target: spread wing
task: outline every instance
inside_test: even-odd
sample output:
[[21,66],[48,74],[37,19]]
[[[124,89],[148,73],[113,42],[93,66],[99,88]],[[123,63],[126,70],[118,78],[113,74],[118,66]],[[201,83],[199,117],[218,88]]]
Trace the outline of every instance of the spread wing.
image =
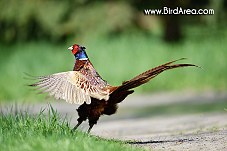
[[100,100],[105,99],[103,100],[108,100],[109,98],[109,90],[104,90],[96,85],[92,85],[86,77],[86,76],[81,73],[77,71],[70,71],[68,72],[64,72],[50,75],[46,76],[39,76],[34,78],[38,80],[39,81],[35,83],[30,85],[30,86],[34,86],[39,88],[42,92],[48,92],[50,96],[54,96],[57,99],[62,99],[66,100],[66,102],[78,104],[82,104],[85,102],[89,104],[91,103],[91,97],[96,98]]

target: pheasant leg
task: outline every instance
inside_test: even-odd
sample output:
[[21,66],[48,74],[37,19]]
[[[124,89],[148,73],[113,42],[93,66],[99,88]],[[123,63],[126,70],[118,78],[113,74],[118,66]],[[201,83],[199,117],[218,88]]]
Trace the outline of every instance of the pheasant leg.
[[87,133],[89,134],[91,130],[94,125],[91,125],[88,130]]
[[91,133],[90,132],[93,127],[95,123],[96,125],[98,120],[100,116],[101,115],[95,115],[97,116],[92,116],[88,117],[89,123],[89,128],[87,132],[87,133]]
[[78,122],[76,126],[71,130],[74,131],[81,125],[82,121]]

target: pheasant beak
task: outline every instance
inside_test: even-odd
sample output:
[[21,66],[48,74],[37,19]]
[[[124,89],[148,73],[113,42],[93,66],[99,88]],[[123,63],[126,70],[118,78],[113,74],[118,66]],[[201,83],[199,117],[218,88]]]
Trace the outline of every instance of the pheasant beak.
[[72,46],[67,49],[72,51],[73,50],[73,46]]

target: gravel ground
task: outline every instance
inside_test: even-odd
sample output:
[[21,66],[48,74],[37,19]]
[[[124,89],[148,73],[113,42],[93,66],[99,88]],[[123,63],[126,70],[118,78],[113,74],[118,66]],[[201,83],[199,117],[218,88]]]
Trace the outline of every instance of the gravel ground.
[[[133,112],[139,109],[149,106],[183,103],[187,104],[189,102],[195,103],[199,101],[205,103],[212,102],[218,100],[227,100],[227,93],[208,92],[200,93],[187,92],[183,93],[161,93],[150,95],[133,95],[129,97],[121,104],[117,114],[110,116],[105,116],[101,117],[97,125],[92,129],[91,134],[103,137],[123,140],[128,142],[133,145],[143,147],[149,150],[205,150],[227,151],[227,112],[223,112],[217,113],[218,112],[200,114],[166,115],[151,117],[144,117],[136,118],[129,115]],[[65,103],[61,101],[57,102],[51,102],[51,104],[57,111],[63,115],[68,115],[68,117],[72,117],[71,120],[72,128],[77,122],[77,115],[76,110],[77,106]],[[27,110],[31,113],[37,114],[41,108],[48,107],[47,103],[41,103],[39,104],[19,104],[17,107],[18,110]],[[1,105],[0,111],[7,112],[12,105],[11,103],[6,105]],[[86,131],[88,127],[86,122],[79,128]]]
[[208,150],[227,151],[227,114],[196,114],[194,115],[185,115],[158,117],[150,118],[128,119],[112,121],[108,121],[100,123],[93,129],[92,134],[107,138],[111,138],[129,141],[134,145],[144,147],[153,150],[202,150],[206,151]]

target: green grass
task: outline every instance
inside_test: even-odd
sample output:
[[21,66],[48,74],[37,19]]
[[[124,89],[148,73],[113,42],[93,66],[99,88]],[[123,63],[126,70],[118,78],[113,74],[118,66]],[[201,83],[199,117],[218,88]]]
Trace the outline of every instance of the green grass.
[[67,48],[74,43],[78,43],[87,47],[87,52],[95,67],[102,77],[108,81],[111,85],[119,85],[123,81],[129,79],[138,74],[146,70],[166,62],[184,57],[189,59],[178,63],[192,63],[202,67],[202,69],[192,67],[170,71],[163,73],[144,86],[137,88],[137,92],[149,92],[171,90],[192,90],[199,91],[210,90],[225,91],[227,88],[227,66],[226,62],[227,54],[227,30],[223,29],[219,31],[209,29],[191,28],[185,31],[186,39],[181,44],[166,44],[158,37],[137,33],[125,34],[115,37],[98,37],[92,36],[86,39],[79,40],[74,40],[65,44],[50,44],[47,42],[33,42],[20,44],[16,44],[11,46],[0,45],[1,52],[0,57],[0,71],[1,75],[0,82],[0,102],[17,101],[24,101],[45,100],[43,95],[38,96],[29,88],[25,86],[33,81],[25,80],[23,72],[35,75],[44,75],[71,70],[73,68],[74,58]]
[[0,114],[0,146],[1,150],[6,151],[24,151],[28,150],[37,151],[49,150],[60,151],[71,151],[69,150],[78,151],[87,151],[94,150],[101,151],[131,150],[143,150],[138,148],[134,148],[126,143],[116,140],[109,140],[101,138],[77,131],[72,133],[67,120],[61,120],[60,116],[51,108],[49,111],[47,116],[44,115],[42,110],[38,116],[32,116],[27,113],[18,112],[17,114],[10,113],[8,114]]

